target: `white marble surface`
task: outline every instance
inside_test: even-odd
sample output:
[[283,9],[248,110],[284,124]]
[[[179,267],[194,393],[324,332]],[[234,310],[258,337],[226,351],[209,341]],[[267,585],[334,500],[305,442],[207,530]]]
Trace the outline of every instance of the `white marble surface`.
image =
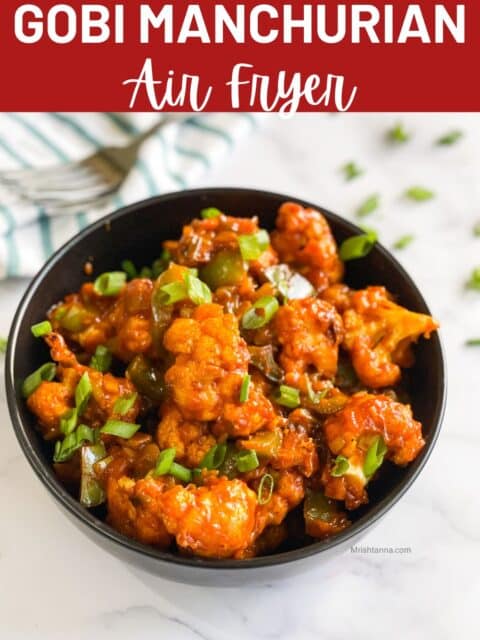
[[[136,573],[88,541],[55,506],[23,458],[10,427],[2,389],[1,403],[2,431],[0,442],[0,638],[79,639],[171,638],[176,640],[261,638],[338,640],[350,636],[359,640],[376,638],[456,640],[479,637],[478,610],[480,599],[480,516],[477,472],[480,447],[478,408],[475,404],[480,378],[480,348],[465,348],[466,337],[480,337],[480,294],[463,289],[471,269],[480,263],[480,239],[472,236],[472,226],[480,217],[480,115],[406,115],[401,118],[415,135],[410,143],[396,149],[384,144],[383,133],[395,119],[395,115],[340,115],[302,116],[286,122],[274,116],[202,184],[253,186],[285,192],[315,201],[348,217],[365,197],[375,192],[382,193],[382,208],[367,221],[378,229],[387,245],[402,234],[414,232],[418,239],[399,256],[418,283],[441,323],[448,359],[450,389],[447,415],[438,445],[419,480],[398,505],[364,541],[364,545],[409,546],[412,553],[400,555],[346,554],[324,567],[313,568],[308,575],[277,583],[223,591],[179,585]],[[1,283],[0,332],[5,335],[26,282]],[[412,183],[434,188],[438,197],[425,204],[410,203],[400,196]],[[455,126],[465,131],[465,139],[452,148],[434,148],[432,140]],[[354,159],[368,170],[364,177],[345,184],[337,167]]]

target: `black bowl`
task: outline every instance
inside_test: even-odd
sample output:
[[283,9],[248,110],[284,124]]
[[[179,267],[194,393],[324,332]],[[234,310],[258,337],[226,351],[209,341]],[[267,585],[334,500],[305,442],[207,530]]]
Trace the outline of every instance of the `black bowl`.
[[[215,206],[235,216],[259,215],[262,227],[273,228],[278,207],[285,201],[299,201],[289,196],[247,189],[222,188],[185,191],[153,198],[125,208],[92,225],[73,238],[51,258],[30,285],[19,306],[10,334],[6,359],[6,389],[9,408],[17,438],[31,466],[49,492],[74,523],[96,542],[123,560],[166,578],[192,584],[228,585],[267,580],[305,570],[351,546],[395,504],[411,485],[427,461],[439,432],[444,409],[446,386],[442,348],[437,333],[428,341],[422,340],[416,349],[416,363],[409,376],[414,415],[423,423],[426,445],[416,460],[405,469],[392,466],[380,481],[372,484],[370,504],[359,511],[352,526],[332,539],[320,541],[272,555],[240,561],[228,560],[218,561],[183,557],[145,546],[118,533],[75,500],[58,481],[51,467],[51,457],[35,427],[35,418],[28,410],[21,394],[21,381],[47,359],[47,350],[41,341],[32,339],[30,326],[43,319],[48,308],[68,293],[77,290],[86,279],[83,269],[86,260],[93,261],[95,274],[118,268],[123,259],[129,258],[138,264],[149,264],[160,254],[161,241],[179,236],[182,226],[206,206]],[[378,243],[368,257],[347,263],[346,281],[351,287],[360,288],[370,284],[382,284],[397,296],[400,303],[415,311],[429,314],[429,309],[415,285],[397,261]],[[359,232],[359,228],[322,208],[338,242]],[[317,207],[299,200],[303,205]]]

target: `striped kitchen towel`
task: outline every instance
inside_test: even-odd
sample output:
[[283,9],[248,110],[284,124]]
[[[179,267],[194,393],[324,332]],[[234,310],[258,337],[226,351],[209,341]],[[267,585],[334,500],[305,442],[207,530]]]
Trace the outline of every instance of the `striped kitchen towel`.
[[[197,183],[201,176],[225,154],[233,148],[238,140],[255,127],[255,119],[248,114],[201,114],[169,123],[162,127],[142,146],[137,163],[120,190],[107,204],[99,208],[71,213],[53,214],[18,200],[8,189],[0,186],[0,279],[15,276],[29,277],[36,273],[48,257],[78,231],[111,211],[136,201],[161,193],[183,189]],[[18,168],[49,166],[86,157],[99,147],[127,143],[130,137],[152,126],[162,115],[154,113],[132,114],[100,113],[2,113],[0,117],[0,171]]]

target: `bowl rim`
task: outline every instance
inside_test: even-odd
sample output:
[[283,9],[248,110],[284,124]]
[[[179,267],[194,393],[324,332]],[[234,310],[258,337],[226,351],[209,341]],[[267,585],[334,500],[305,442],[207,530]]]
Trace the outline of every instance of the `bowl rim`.
[[[14,431],[21,448],[34,472],[53,497],[66,511],[94,533],[129,551],[151,559],[160,565],[167,564],[209,570],[244,570],[281,565],[308,558],[324,551],[346,546],[351,539],[359,537],[390,510],[410,488],[427,463],[439,435],[445,412],[447,389],[445,354],[441,336],[436,332],[439,354],[439,376],[441,395],[431,427],[432,431],[421,459],[409,467],[407,474],[393,490],[349,528],[329,539],[318,541],[306,546],[280,553],[240,560],[225,559],[216,560],[199,557],[186,557],[145,545],[121,534],[93,515],[71,496],[56,478],[50,473],[32,445],[19,411],[14,376],[15,359],[18,336],[24,315],[36,291],[41,285],[45,276],[78,242],[107,224],[149,206],[185,197],[190,197],[230,193],[241,193],[245,195],[270,197],[288,202],[298,202],[303,206],[315,208],[326,214],[327,219],[347,227],[354,234],[363,233],[362,229],[350,221],[324,208],[299,198],[255,188],[225,187],[207,187],[171,192],[148,198],[118,209],[84,228],[58,249],[45,263],[29,284],[17,308],[9,334],[5,363],[5,379],[7,403]],[[417,286],[404,268],[386,248],[377,242],[376,248],[398,273],[429,313],[429,308]]]

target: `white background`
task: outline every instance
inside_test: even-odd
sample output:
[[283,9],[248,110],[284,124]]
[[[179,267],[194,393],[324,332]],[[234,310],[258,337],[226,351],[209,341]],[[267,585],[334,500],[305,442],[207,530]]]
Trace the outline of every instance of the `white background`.
[[[428,465],[411,490],[362,544],[411,547],[411,554],[389,556],[347,553],[324,566],[313,558],[311,573],[282,582],[239,589],[221,590],[178,585],[135,572],[91,543],[63,516],[26,463],[15,440],[5,406],[3,384],[1,397],[2,431],[0,442],[0,637],[39,639],[184,639],[307,638],[371,640],[378,637],[446,640],[478,637],[480,534],[478,461],[480,452],[480,421],[478,415],[480,348],[465,348],[464,339],[480,336],[480,293],[464,289],[473,266],[480,266],[480,238],[473,238],[472,227],[480,218],[480,115],[399,115],[413,136],[409,143],[395,148],[385,142],[385,131],[399,118],[388,114],[348,115],[299,116],[286,122],[273,115],[201,184],[210,186],[239,185],[279,191],[313,201],[353,219],[356,207],[371,193],[381,193],[381,207],[367,222],[378,230],[386,247],[404,233],[415,233],[416,241],[398,256],[417,282],[441,325],[448,358],[449,400],[443,431]],[[0,332],[5,336],[26,281],[0,283]],[[401,195],[411,185],[423,185],[436,191],[436,198],[426,203],[411,203]],[[453,127],[465,131],[464,139],[451,148],[434,147],[433,141]],[[353,159],[366,169],[364,177],[346,184],[338,168]]]

